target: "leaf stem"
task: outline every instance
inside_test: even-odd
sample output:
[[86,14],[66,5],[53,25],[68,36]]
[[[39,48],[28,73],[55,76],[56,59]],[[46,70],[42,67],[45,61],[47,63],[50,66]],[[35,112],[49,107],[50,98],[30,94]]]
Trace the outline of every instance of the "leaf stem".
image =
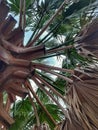
[[[58,106],[62,111],[66,117],[66,111],[61,105],[52,95],[49,91],[44,88],[46,87],[43,87],[41,83],[35,78],[36,77],[39,79],[36,75],[34,78],[33,76],[33,78],[32,78],[39,87],[47,94],[48,94],[49,98],[50,96],[51,98]],[[42,83],[43,83],[43,82],[42,81]]]
[[34,63],[33,61],[32,66],[35,68],[44,68],[52,70],[57,70],[61,72],[67,72],[73,74],[74,74],[74,71],[70,69],[61,68],[52,66],[39,63]]
[[66,81],[70,83],[73,83],[73,80],[69,78],[62,75],[60,75],[60,74],[50,70],[47,68],[43,68],[39,67],[39,69],[40,69],[51,74],[55,75],[60,78],[65,80]]
[[35,105],[31,96],[30,91],[29,93],[29,97],[33,107],[35,115],[37,122],[37,126],[39,127],[40,126],[40,122],[39,117],[37,111],[37,109]]
[[29,42],[27,46],[32,46],[38,39],[49,26],[56,16],[59,14],[66,2],[65,0],[64,1],[59,8],[51,18],[43,28],[35,37],[30,43]]
[[64,100],[64,97],[57,91],[50,85],[37,74],[35,74],[36,79],[37,78],[42,82],[49,88],[57,95]]
[[33,95],[36,100],[42,108],[43,110],[48,116],[55,126],[56,126],[56,122],[55,121],[51,115],[41,102],[37,95],[36,94],[31,86],[30,82],[28,80],[27,82],[26,80],[25,85],[30,91]]
[[70,46],[66,46],[58,48],[59,47],[52,49],[46,50],[46,54],[57,53],[55,52],[62,51],[68,49],[74,48],[74,46],[72,45],[68,45]]

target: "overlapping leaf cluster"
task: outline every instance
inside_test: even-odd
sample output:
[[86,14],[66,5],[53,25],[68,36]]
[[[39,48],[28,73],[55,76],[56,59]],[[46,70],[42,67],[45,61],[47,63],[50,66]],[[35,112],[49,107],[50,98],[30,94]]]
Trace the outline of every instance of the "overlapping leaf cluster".
[[[88,26],[92,28],[84,28],[83,33],[79,35],[74,43],[74,38],[84,25],[90,21],[96,14],[94,13],[97,7],[97,2],[94,4],[95,0],[81,0],[77,2],[70,2],[69,4],[65,5],[61,13],[56,18],[49,26],[43,36],[38,38],[34,44],[35,45],[46,45],[48,54],[43,56],[36,59],[33,59],[35,63],[33,67],[38,69],[42,71],[36,70],[36,75],[33,79],[38,86],[42,86],[43,89],[45,85],[48,86],[49,92],[52,96],[53,100],[55,97],[58,101],[58,102],[62,104],[60,98],[54,92],[53,88],[58,92],[64,96],[66,91],[68,90],[66,97],[67,98],[66,103],[69,105],[68,110],[68,114],[66,120],[62,126],[64,130],[90,130],[94,129],[95,130],[98,128],[97,113],[98,113],[97,106],[97,79],[97,70],[94,68],[86,69],[80,72],[81,68],[71,73],[59,70],[56,68],[51,68],[47,65],[45,66],[41,66],[43,65],[38,63],[43,63],[44,60],[51,57],[64,56],[63,64],[62,67],[68,69],[73,69],[77,66],[84,66],[91,62],[91,59],[87,59],[87,57],[83,57],[77,53],[77,49],[81,52],[81,48],[86,51],[82,51],[84,55],[88,51],[90,52],[90,56],[97,56],[97,22],[95,19],[93,22],[94,27],[92,27],[92,23]],[[35,36],[39,33],[43,26],[47,24],[47,20],[55,13],[55,11],[63,1],[55,0],[45,0],[41,2],[38,0],[26,0],[26,31],[30,30],[32,31],[32,35],[30,39],[28,39],[28,45]],[[32,104],[28,101],[28,97],[22,101],[16,102],[12,110],[13,116],[17,122],[9,129],[20,129],[29,129],[37,122],[36,117],[34,114],[35,110],[31,108]],[[51,100],[50,96],[43,92],[40,87],[39,87],[36,93],[38,97],[42,102],[55,121],[59,122],[66,114],[63,112],[62,114],[62,107],[52,101]],[[38,113],[41,125],[45,122],[50,125],[50,129],[54,129],[55,125],[49,117],[48,119],[46,114],[38,103],[33,99],[33,103],[34,103]],[[19,14],[19,0],[9,0],[8,4],[11,9],[11,12],[15,14],[15,15]],[[59,77],[54,81],[51,76],[47,75],[48,72],[55,75]],[[69,86],[67,81],[69,80],[65,81],[65,77],[70,78],[72,82]],[[71,46],[70,48],[66,49],[67,46]],[[56,72],[52,70],[60,71],[61,72]],[[51,85],[53,89],[49,89]],[[20,121],[20,115],[22,119]],[[93,46],[93,41],[94,43],[95,46]],[[64,37],[62,41],[62,36]],[[58,51],[59,47],[61,49]],[[75,43],[77,42],[78,46]],[[41,82],[40,84],[39,79]]]

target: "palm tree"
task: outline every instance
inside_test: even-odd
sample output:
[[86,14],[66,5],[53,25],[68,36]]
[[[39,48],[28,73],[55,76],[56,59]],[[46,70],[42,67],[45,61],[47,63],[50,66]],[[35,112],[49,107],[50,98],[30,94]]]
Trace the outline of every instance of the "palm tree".
[[[0,81],[1,85],[0,102],[0,112],[1,129],[8,129],[11,125],[10,129],[30,129],[31,126],[33,130],[34,129],[49,129],[49,127],[52,129],[59,129],[60,126],[62,130],[75,129],[82,129],[80,130],[94,129],[94,130],[98,128],[97,123],[97,108],[97,93],[96,95],[97,87],[96,88],[97,80],[97,70],[94,68],[81,68],[79,65],[79,69],[73,69],[76,67],[76,63],[84,65],[92,61],[77,54],[77,49],[85,54],[84,50],[90,51],[87,56],[97,57],[97,50],[96,41],[97,37],[94,37],[91,39],[95,39],[95,48],[92,47],[92,41],[90,38],[93,34],[96,36],[97,35],[96,30],[91,27],[93,26],[97,27],[97,21],[95,25],[95,20],[78,35],[75,39],[76,43],[74,47],[74,35],[79,31],[81,27],[93,17],[95,8],[96,8],[95,4],[87,6],[90,1],[88,0],[86,2],[83,0],[75,2],[69,2],[66,6],[66,1],[57,2],[59,0],[47,0],[41,2],[37,0],[26,0],[28,1],[22,0],[18,1],[14,0],[7,1],[11,3],[7,5],[6,1],[0,0],[0,7],[2,11],[0,15],[1,16],[0,33],[1,31],[0,60]],[[43,64],[43,59],[60,55],[66,55],[66,61],[69,61],[63,66],[66,68],[61,68]],[[28,23],[33,33],[31,37],[26,45],[23,44],[24,38],[24,33],[28,27]],[[7,17],[9,10],[8,5],[12,8],[11,11],[14,11],[15,15],[19,13],[20,14],[19,21],[19,26],[16,28],[14,28],[16,22],[14,18],[10,15]],[[61,38],[63,34],[66,35],[65,40],[60,42],[63,44],[58,43],[58,45],[51,41],[58,38],[58,33]],[[47,73],[57,76],[59,78],[55,81]],[[16,96],[20,96],[22,99],[22,101],[15,102]],[[15,125],[13,118],[9,116],[9,112],[11,113],[16,121]],[[35,89],[32,83],[33,80],[37,86]],[[61,87],[58,83],[62,83],[66,87]],[[66,105],[67,109],[62,105],[63,101]],[[79,11],[78,17],[75,11]],[[13,108],[11,110],[11,106],[14,102]],[[64,122],[58,123],[60,121],[64,120],[66,118]],[[34,17],[31,20],[31,14]],[[89,91],[88,95],[87,96],[86,91]],[[53,5],[58,2],[57,6]],[[91,46],[88,45],[90,41]],[[66,98],[64,96],[66,91]],[[85,13],[83,11],[87,9]],[[73,24],[77,22],[77,25]],[[44,34],[45,31],[48,34]],[[93,59],[94,63],[95,61],[94,57]],[[91,3],[95,2],[93,0]],[[69,22],[71,26],[68,25]],[[46,35],[42,37],[41,35]],[[94,104],[94,108],[92,107]]]

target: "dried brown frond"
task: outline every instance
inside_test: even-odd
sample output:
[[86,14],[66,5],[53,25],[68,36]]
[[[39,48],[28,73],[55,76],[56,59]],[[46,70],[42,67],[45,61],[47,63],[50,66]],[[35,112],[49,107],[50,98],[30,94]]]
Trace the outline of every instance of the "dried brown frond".
[[[91,68],[91,73],[85,72],[83,70],[83,72],[79,70],[75,70],[75,75],[81,79],[81,80],[78,79],[74,77],[72,78],[73,80],[73,84],[69,84],[69,89],[66,96],[66,99],[69,106],[68,107],[68,116],[66,120],[63,125],[63,130],[97,130],[98,128],[98,79],[94,74],[93,76],[93,71]],[[96,71],[96,74],[98,74],[98,71]],[[95,68],[94,72],[96,70]]]
[[98,18],[93,19],[88,25],[87,25],[81,30],[78,36],[76,36],[75,41],[76,42],[75,46],[79,53],[85,56],[89,56],[87,57],[91,56],[96,57],[98,58]]

